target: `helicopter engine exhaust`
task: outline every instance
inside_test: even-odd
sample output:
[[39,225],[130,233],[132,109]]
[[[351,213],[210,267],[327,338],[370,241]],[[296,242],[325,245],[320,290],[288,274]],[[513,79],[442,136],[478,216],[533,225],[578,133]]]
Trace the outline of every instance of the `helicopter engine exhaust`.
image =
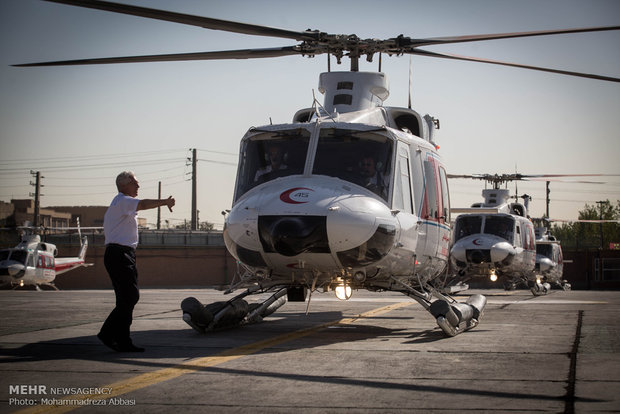
[[487,301],[485,296],[478,294],[474,294],[467,299],[466,303],[462,303],[458,302],[452,303],[442,299],[434,301],[431,305],[429,310],[436,319],[439,326],[448,336],[456,336],[457,334],[470,329],[478,325],[480,317],[481,317]]

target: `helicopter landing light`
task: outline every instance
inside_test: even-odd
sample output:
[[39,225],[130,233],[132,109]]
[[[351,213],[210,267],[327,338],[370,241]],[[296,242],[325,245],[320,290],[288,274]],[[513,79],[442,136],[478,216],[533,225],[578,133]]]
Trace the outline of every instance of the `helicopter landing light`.
[[350,286],[346,285],[342,284],[344,285],[338,285],[335,290],[335,294],[338,299],[342,300],[346,300],[350,299],[352,294],[352,290]]
[[498,280],[498,277],[496,273],[495,269],[492,269],[490,275],[490,279],[493,283],[494,282]]
[[24,281],[22,280],[20,280],[19,285],[21,287],[25,286],[24,285]]

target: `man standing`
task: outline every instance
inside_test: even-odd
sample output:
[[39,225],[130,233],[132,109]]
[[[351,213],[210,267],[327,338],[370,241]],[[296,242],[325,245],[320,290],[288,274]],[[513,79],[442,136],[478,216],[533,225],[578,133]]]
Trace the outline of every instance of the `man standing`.
[[104,264],[112,282],[116,298],[116,306],[105,321],[97,337],[108,347],[119,352],[143,352],[144,348],[135,346],[130,337],[130,326],[132,322],[133,309],[139,299],[138,278],[135,256],[135,250],[138,244],[137,211],[167,206],[171,212],[176,200],[170,196],[166,199],[137,199],[139,185],[134,173],[130,171],[120,172],[116,179],[116,185],[119,192],[112,201],[104,216],[104,228],[106,249],[104,256]]

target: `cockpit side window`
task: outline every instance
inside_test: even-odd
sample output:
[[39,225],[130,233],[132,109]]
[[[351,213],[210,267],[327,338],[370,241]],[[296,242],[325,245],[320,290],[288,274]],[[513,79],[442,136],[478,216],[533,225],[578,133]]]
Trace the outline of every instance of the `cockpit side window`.
[[0,250],[0,261],[7,260],[9,256],[10,250]]
[[364,187],[378,195],[387,201],[391,184],[392,170],[393,142],[387,137],[375,133],[325,128],[321,132],[313,167],[312,174],[336,177]]
[[484,230],[484,234],[492,234],[500,237],[511,243],[513,242],[514,232],[515,223],[513,218],[505,216],[487,216],[485,221]]
[[456,219],[454,236],[456,241],[462,238],[473,234],[477,234],[481,233],[482,223],[482,216],[461,216]]
[[22,264],[26,264],[27,252],[23,250],[13,250],[11,254],[10,260],[18,262]]
[[235,200],[248,191],[258,185],[272,180],[276,178],[292,175],[303,174],[310,136],[309,130],[301,129],[273,132],[266,132],[247,139],[242,143],[235,196]]

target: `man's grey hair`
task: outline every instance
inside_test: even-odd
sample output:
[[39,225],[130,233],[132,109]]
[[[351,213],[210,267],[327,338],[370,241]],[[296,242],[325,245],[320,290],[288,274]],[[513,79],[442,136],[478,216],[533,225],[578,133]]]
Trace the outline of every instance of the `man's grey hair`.
[[134,179],[135,179],[135,174],[131,171],[122,171],[116,178],[116,185],[119,192],[121,188],[130,182]]

